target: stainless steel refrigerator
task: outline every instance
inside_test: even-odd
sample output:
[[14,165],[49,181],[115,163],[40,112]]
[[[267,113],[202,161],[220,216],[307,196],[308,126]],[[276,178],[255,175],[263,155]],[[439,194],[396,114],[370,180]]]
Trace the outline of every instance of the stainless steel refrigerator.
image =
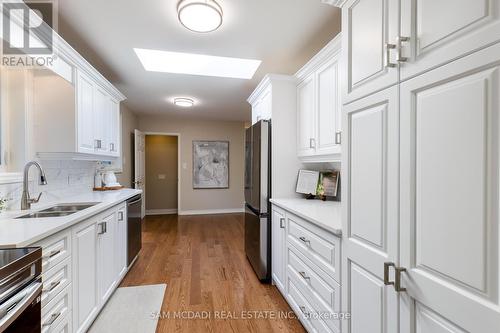
[[248,259],[257,275],[260,280],[269,280],[271,275],[271,235],[270,206],[269,200],[271,191],[271,121],[261,120],[246,130],[245,143],[245,249]]

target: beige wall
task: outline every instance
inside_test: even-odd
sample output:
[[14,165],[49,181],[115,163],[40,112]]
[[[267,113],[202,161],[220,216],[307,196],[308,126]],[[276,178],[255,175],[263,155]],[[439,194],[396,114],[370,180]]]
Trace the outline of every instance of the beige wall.
[[123,186],[128,187],[132,187],[131,180],[132,182],[132,174],[134,161],[133,158],[133,134],[135,129],[138,129],[138,120],[137,116],[122,103],[121,103],[122,133],[122,157],[123,171],[117,174],[117,179]]
[[177,209],[177,193],[178,161],[177,136],[151,135],[146,135],[145,141],[146,191],[146,210],[150,211],[154,210]]
[[[242,210],[244,205],[244,122],[207,121],[192,119],[175,119],[159,116],[139,116],[139,128],[145,132],[180,133],[180,160],[181,164],[180,185],[181,196],[179,201],[180,211],[186,213],[197,213],[195,211],[229,210],[233,211]],[[192,140],[225,140],[230,141],[229,189],[202,189],[194,190],[192,184]]]

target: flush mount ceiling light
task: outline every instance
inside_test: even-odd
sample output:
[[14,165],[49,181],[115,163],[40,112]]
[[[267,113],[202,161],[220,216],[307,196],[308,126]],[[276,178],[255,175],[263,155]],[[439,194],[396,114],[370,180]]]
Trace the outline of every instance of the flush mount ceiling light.
[[223,57],[197,54],[173,52],[157,50],[133,48],[144,68],[148,71],[195,75],[209,76],[230,78],[247,79],[251,79],[262,62],[259,60],[236,58]]
[[176,106],[183,107],[188,108],[186,107],[191,107],[194,105],[194,101],[192,99],[188,98],[174,98],[174,103]]
[[182,25],[188,29],[195,32],[204,33],[213,31],[217,29],[221,26],[223,19],[222,7],[214,0],[181,0],[178,5],[177,9],[178,13],[178,18]]

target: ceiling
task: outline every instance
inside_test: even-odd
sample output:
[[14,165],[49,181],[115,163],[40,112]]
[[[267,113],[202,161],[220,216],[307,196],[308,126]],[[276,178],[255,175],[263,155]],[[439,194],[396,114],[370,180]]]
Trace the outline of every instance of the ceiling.
[[[137,114],[163,114],[177,117],[246,121],[250,119],[251,111],[246,99],[266,73],[293,74],[336,35],[340,29],[340,16],[339,9],[322,3],[318,0],[220,0],[224,13],[224,24],[214,32],[206,34],[194,33],[184,28],[178,21],[176,10],[177,0],[150,0],[146,2],[134,0],[67,0],[58,2],[59,16],[59,33],[122,92],[127,96],[126,105]],[[133,47],[263,60],[253,79],[248,80],[150,72],[145,71],[134,52]],[[174,106],[171,101],[173,97],[191,97],[197,102],[194,107],[187,109]]]

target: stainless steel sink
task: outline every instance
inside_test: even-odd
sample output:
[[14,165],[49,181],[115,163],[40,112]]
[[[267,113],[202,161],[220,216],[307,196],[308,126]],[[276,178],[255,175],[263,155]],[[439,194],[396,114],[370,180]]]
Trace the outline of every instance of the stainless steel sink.
[[95,202],[91,202],[93,203],[69,203],[61,204],[39,211],[42,212],[75,212],[83,210],[91,207],[99,203]]
[[37,218],[41,218],[58,217],[67,216],[78,212],[91,207],[99,203],[100,202],[93,202],[89,203],[68,203],[56,205],[45,209],[40,211],[31,213],[17,217],[17,219]]

